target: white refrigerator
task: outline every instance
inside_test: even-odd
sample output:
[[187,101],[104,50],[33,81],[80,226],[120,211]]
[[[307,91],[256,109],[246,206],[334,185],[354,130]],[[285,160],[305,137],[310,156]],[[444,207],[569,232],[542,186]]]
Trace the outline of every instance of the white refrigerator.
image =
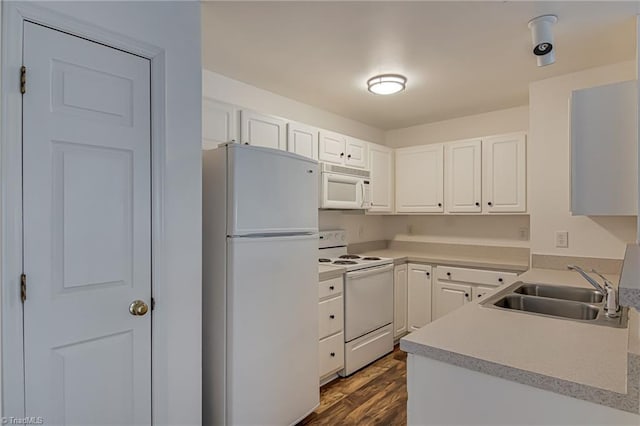
[[289,425],[297,423],[319,405],[318,348],[318,274],[317,270],[318,224],[318,169],[315,161],[284,151],[238,144],[228,144],[203,153],[203,425]]

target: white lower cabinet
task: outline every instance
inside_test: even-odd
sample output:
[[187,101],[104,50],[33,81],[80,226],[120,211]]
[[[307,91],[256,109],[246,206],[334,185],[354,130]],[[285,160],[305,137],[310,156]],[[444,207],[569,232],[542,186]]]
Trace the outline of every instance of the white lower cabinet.
[[512,272],[484,270],[465,268],[438,266],[436,269],[436,281],[433,287],[433,302],[434,320],[444,316],[473,300],[479,300],[485,297],[496,288],[504,284],[512,284],[517,278],[517,273]]
[[343,276],[320,282],[318,291],[319,297],[319,321],[318,325],[319,345],[319,373],[320,383],[324,379],[336,373],[344,368],[344,313],[343,290],[344,283]]
[[407,325],[408,283],[408,268],[407,264],[399,265],[394,267],[394,320],[393,324],[394,334],[394,339],[398,339],[407,333],[408,329]]
[[408,264],[408,308],[407,306],[408,316],[407,331],[411,332],[418,329],[431,322],[432,316],[432,269],[431,265],[411,264]]

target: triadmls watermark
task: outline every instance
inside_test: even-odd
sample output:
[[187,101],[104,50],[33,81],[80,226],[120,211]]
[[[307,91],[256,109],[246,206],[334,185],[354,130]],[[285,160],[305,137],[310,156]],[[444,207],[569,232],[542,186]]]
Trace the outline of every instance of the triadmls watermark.
[[8,417],[0,417],[0,423],[3,425],[40,425],[44,424],[44,418],[39,416],[21,417],[15,417],[12,416]]

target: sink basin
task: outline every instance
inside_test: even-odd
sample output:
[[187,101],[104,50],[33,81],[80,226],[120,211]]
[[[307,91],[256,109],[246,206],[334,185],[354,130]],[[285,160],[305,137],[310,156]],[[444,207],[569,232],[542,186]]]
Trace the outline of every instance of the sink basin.
[[603,294],[595,289],[591,289],[575,287],[560,286],[537,284],[523,284],[512,291],[515,293],[541,297],[567,300],[588,303],[593,303],[597,304],[602,302],[604,298]]
[[596,306],[590,305],[585,303],[541,297],[518,294],[510,294],[498,300],[494,305],[502,308],[523,311],[533,313],[577,320],[590,321],[597,319],[600,309]]

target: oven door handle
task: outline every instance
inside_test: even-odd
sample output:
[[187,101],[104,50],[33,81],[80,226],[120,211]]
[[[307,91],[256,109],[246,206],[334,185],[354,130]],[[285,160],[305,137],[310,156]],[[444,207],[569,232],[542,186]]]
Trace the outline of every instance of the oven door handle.
[[360,278],[368,276],[393,270],[394,266],[393,263],[389,265],[380,266],[371,268],[363,271],[359,271],[347,272],[347,278]]

